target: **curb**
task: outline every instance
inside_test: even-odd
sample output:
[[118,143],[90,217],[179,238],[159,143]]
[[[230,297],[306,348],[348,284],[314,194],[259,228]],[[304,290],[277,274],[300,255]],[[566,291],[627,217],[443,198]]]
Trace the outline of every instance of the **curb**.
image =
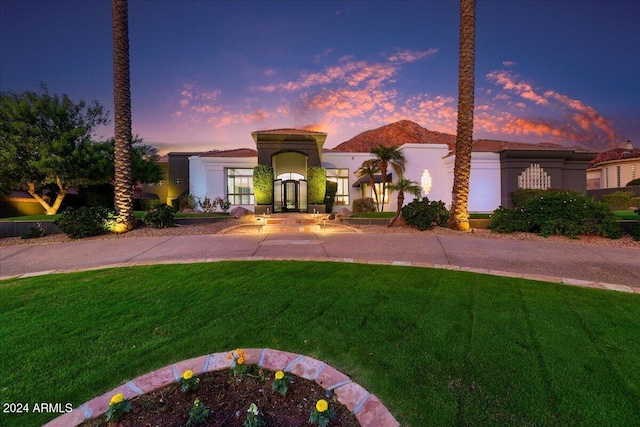
[[[307,356],[288,352],[266,348],[262,349],[244,349],[247,364],[257,365],[273,371],[282,370],[302,378],[313,381],[324,389],[335,393],[337,400],[352,412],[362,427],[400,427],[399,423],[376,396],[367,392],[362,386],[351,381],[348,376],[323,362]],[[87,419],[100,416],[106,412],[111,398],[115,393],[123,393],[127,399],[145,394],[169,384],[177,382],[181,373],[190,368],[196,374],[227,369],[231,366],[227,359],[228,352],[214,353],[178,362],[145,374],[83,404],[71,411],[54,419],[42,427],[75,427]]]
[[628,293],[635,293],[640,294],[640,286],[633,286],[553,276],[516,273],[498,270],[482,269],[445,264],[418,263],[406,261],[392,261],[370,260],[347,258],[323,258],[317,259],[293,257],[249,257],[227,258],[222,257],[218,258],[199,258],[179,260],[169,260],[161,261],[153,260],[140,262],[136,261],[75,269],[67,269],[51,270],[4,276],[0,276],[0,281],[18,278],[25,278],[51,274],[62,274],[111,268],[129,267],[162,264],[177,264],[200,263],[231,261],[311,261],[355,263],[374,265],[383,265],[413,267],[430,268],[463,271],[496,276],[509,277],[575,286]]

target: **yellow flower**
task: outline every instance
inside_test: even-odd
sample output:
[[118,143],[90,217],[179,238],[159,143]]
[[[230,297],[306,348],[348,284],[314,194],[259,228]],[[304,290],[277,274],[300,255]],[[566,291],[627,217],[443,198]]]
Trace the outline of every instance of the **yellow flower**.
[[192,370],[186,370],[183,374],[183,379],[188,380],[193,377],[194,374]]
[[244,357],[243,358],[242,356],[238,358],[237,361],[238,364],[243,364],[245,360]]
[[245,354],[244,353],[242,349],[238,348],[237,350],[236,348],[236,352],[241,356]]
[[284,378],[284,372],[280,370],[275,373],[275,379],[280,380]]
[[123,401],[124,400],[124,396],[122,393],[118,393],[113,396],[110,401],[109,406],[112,406]]
[[326,400],[322,399],[316,403],[316,410],[321,413],[326,411],[328,408],[328,403]]
[[233,353],[229,353],[227,357],[227,360],[231,360],[233,357]]

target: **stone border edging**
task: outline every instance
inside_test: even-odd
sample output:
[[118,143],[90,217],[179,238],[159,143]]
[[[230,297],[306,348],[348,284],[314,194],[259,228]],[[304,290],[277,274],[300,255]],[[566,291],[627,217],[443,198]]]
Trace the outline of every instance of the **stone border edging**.
[[[314,382],[326,390],[334,392],[339,402],[347,407],[355,416],[362,427],[400,427],[399,423],[376,396],[367,392],[363,387],[353,381],[346,375],[323,362],[307,356],[288,352],[265,348],[263,349],[244,349],[246,364],[257,365],[273,371],[281,370]],[[112,396],[117,393],[123,393],[127,399],[145,394],[169,384],[177,382],[184,371],[190,369],[196,374],[231,368],[226,351],[198,357],[178,362],[143,375],[85,403],[47,423],[42,427],[74,427],[87,419],[97,417],[105,413]]]
[[0,281],[18,278],[25,278],[51,274],[61,274],[114,268],[169,264],[207,263],[212,262],[239,261],[308,261],[354,263],[378,265],[404,266],[441,269],[463,271],[496,276],[509,277],[599,289],[629,293],[640,293],[640,286],[633,286],[588,280],[576,279],[546,275],[527,274],[497,270],[484,269],[445,264],[421,263],[406,261],[393,261],[367,260],[348,258],[306,258],[286,257],[282,258],[276,257],[248,257],[222,258],[199,258],[179,260],[163,260],[135,261],[74,269],[59,269],[4,276],[0,276]]

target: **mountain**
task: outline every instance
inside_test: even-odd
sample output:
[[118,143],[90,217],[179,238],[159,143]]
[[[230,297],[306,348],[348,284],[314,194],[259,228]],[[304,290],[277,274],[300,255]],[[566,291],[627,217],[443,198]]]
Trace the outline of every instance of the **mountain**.
[[374,145],[380,143],[386,146],[399,146],[406,143],[426,143],[447,144],[451,150],[455,145],[455,135],[431,131],[422,127],[413,121],[407,120],[401,120],[372,130],[366,131],[336,146],[332,151],[347,152],[369,152]]

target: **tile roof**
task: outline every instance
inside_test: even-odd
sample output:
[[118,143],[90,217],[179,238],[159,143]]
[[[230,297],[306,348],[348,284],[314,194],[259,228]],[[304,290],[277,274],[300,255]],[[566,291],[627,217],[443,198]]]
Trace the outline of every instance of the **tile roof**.
[[257,150],[253,149],[243,148],[238,149],[222,150],[215,150],[200,154],[199,157],[257,157]]
[[590,167],[593,167],[601,163],[609,162],[613,161],[640,158],[640,149],[635,149],[617,148],[599,153],[590,163]]
[[265,130],[255,131],[251,134],[274,134],[297,135],[327,135],[327,133],[302,129],[288,128],[281,129],[277,129]]

